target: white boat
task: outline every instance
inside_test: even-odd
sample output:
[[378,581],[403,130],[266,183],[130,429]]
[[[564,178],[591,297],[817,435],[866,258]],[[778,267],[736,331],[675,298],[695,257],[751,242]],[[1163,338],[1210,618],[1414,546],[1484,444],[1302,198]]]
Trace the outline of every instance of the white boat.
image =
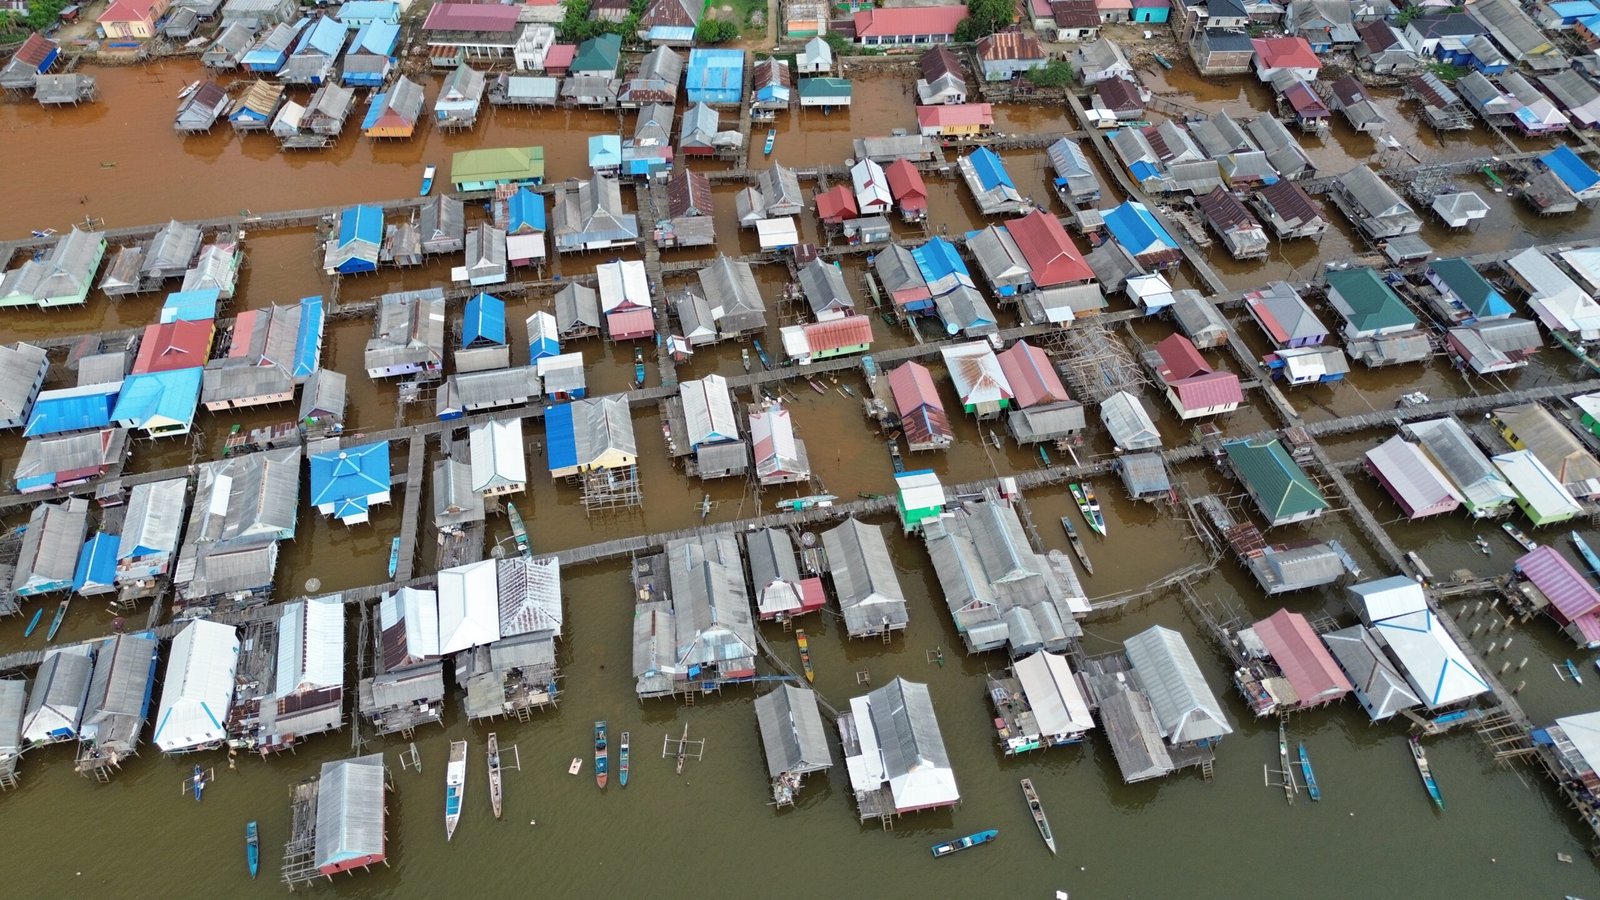
[[201,81],[196,80],[191,82],[179,92],[176,99],[181,101],[194,93],[201,86]]
[[447,841],[451,839],[459,821],[461,814],[467,765],[467,741],[454,741],[451,745],[446,774],[446,793],[445,820]]

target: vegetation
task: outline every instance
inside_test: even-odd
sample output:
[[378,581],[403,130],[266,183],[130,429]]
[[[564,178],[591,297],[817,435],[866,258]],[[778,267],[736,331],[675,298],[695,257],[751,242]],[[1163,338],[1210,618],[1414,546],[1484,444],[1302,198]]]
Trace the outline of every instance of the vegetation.
[[44,31],[59,22],[59,12],[70,4],[70,0],[30,0],[26,14],[10,11],[0,12],[0,39],[9,40],[20,40],[30,31]]
[[858,48],[839,33],[831,31],[822,36],[836,58],[856,52]]
[[1453,84],[1460,78],[1467,74],[1469,70],[1467,67],[1436,61],[1425,65],[1426,70],[1434,75],[1447,84]]
[[970,0],[967,4],[968,16],[958,24],[954,38],[959,42],[969,42],[977,40],[1009,26],[1014,22],[1017,10],[1016,0]]
[[1074,67],[1064,60],[1052,59],[1045,67],[1026,70],[1023,77],[1033,85],[1046,88],[1063,88],[1068,86],[1073,82],[1075,75]]
[[732,21],[708,18],[702,18],[696,29],[695,37],[698,43],[715,45],[730,41],[740,36],[741,30],[739,26]]
[[591,0],[565,0],[563,7],[563,17],[556,27],[563,41],[579,43],[604,34],[615,34],[623,38],[627,44],[636,40],[640,19],[648,8],[650,0],[631,0],[629,12],[621,22],[595,20],[591,18]]

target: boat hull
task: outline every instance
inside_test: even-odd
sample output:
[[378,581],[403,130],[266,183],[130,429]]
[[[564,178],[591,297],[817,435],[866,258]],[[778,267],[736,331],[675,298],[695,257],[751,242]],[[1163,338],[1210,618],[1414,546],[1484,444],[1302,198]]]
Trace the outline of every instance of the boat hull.
[[258,876],[259,866],[259,835],[257,822],[252,821],[247,824],[246,835],[247,863],[249,873],[252,880]]
[[932,849],[932,855],[936,858],[952,855],[958,852],[990,842],[998,836],[998,830],[991,829],[979,832],[954,840],[934,845]]

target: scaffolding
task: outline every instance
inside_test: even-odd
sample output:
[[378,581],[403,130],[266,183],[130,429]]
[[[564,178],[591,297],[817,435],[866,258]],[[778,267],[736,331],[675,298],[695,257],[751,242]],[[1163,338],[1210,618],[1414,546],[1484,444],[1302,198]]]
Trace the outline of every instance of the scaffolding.
[[637,464],[609,469],[598,469],[582,473],[572,478],[580,487],[582,501],[586,516],[598,512],[642,506],[642,491]]
[[1125,343],[1108,326],[1093,322],[1086,322],[1067,329],[1040,336],[1041,343],[1072,391],[1084,402],[1100,403],[1112,395],[1124,391],[1137,394],[1147,380]]

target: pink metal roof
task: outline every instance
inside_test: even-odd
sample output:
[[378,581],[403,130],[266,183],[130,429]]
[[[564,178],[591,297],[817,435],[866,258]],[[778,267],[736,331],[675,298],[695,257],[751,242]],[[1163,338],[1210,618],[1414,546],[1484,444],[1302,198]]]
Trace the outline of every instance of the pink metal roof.
[[897,159],[884,168],[891,192],[897,203],[904,209],[927,209],[927,189],[922,177],[914,165],[905,159]]
[[919,126],[925,127],[934,126],[942,127],[975,125],[992,127],[994,123],[992,107],[991,103],[968,103],[943,105],[921,106],[916,107]]
[[927,35],[953,35],[959,22],[968,16],[964,5],[947,6],[887,8],[856,12],[853,17],[857,38]]
[[624,309],[607,315],[607,328],[611,339],[631,339],[649,336],[654,333],[654,324],[653,311],[650,307]]
[[1297,36],[1286,36],[1273,38],[1261,38],[1252,40],[1260,68],[1265,69],[1290,68],[1320,70],[1321,63],[1309,44],[1304,38]]
[[1185,336],[1174,333],[1158,343],[1154,349],[1162,361],[1162,377],[1169,383],[1212,372],[1211,368],[1192,342]]
[[1007,380],[1012,386],[1018,406],[1022,408],[1067,401],[1070,397],[1044,351],[1023,341],[1018,342],[997,356]]
[[1035,286],[1044,287],[1090,281],[1095,276],[1057,218],[1036,209],[1027,215],[1007,222],[1005,226],[1029,265]]
[[576,44],[554,44],[547,50],[545,58],[545,66],[547,70],[564,70],[570,68],[576,53]]
[[836,223],[859,217],[855,195],[847,185],[841,184],[815,196],[818,216],[825,222]]
[[423,26],[423,31],[469,31],[507,33],[515,31],[519,13],[517,6],[494,3],[438,3],[430,10]]
[[804,613],[821,608],[826,605],[826,596],[821,579],[815,576],[803,579],[799,582],[801,599],[801,605],[800,612]]
[[1600,611],[1600,595],[1578,571],[1557,551],[1549,545],[1543,545],[1519,558],[1514,567],[1550,600],[1550,614],[1564,625]]
[[1352,690],[1352,686],[1303,615],[1282,609],[1257,623],[1252,628],[1299,697],[1301,706],[1309,706],[1337,700]]
[[804,328],[808,347],[812,353],[829,351],[864,344],[870,344],[873,339],[871,317],[863,315],[852,315],[823,322],[806,324]]
[[146,326],[132,370],[134,374],[167,371],[204,366],[209,358],[214,327],[213,319],[191,321],[177,321],[165,324],[155,324]]
[[1588,613],[1573,620],[1570,626],[1581,638],[1580,643],[1587,647],[1600,645],[1600,617],[1595,613]]
[[1236,405],[1243,402],[1242,391],[1238,377],[1230,372],[1208,372],[1168,383],[1185,410],[1201,409],[1232,404]]
[[927,368],[919,363],[912,361],[908,361],[889,373],[889,383],[899,413],[904,416],[912,412],[921,406],[926,405],[943,410],[942,404],[936,387]]

